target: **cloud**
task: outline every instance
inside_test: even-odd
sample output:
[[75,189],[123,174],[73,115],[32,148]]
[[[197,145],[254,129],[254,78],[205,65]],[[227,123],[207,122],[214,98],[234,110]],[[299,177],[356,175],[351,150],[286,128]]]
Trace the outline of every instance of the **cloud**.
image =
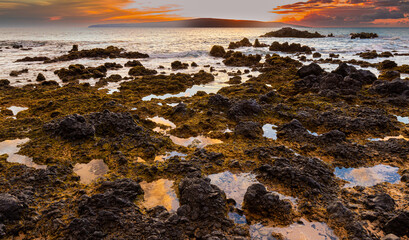
[[336,26],[409,26],[409,0],[309,0],[307,1],[284,5],[276,7],[272,12],[275,13],[285,15],[282,19],[283,21],[298,24],[310,26],[328,26],[326,27]]
[[178,20],[184,18],[174,13],[180,10],[181,7],[171,4],[155,7],[139,7],[141,8],[128,7],[134,2],[131,0],[12,0],[0,0],[0,25],[25,25],[29,24],[33,25],[40,24],[44,24],[48,22],[61,22],[62,24],[79,25],[85,25],[90,23],[99,22],[109,23],[118,22],[136,22],[155,21]]

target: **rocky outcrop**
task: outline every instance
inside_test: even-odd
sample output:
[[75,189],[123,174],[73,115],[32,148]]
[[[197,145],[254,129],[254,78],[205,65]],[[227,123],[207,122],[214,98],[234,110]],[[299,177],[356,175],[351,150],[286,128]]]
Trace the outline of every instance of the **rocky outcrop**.
[[16,197],[7,193],[0,193],[0,222],[6,222],[20,219],[23,213],[28,207],[24,202],[20,200]]
[[255,55],[249,54],[251,55],[246,55],[240,52],[229,52],[224,55],[225,59],[226,58],[223,62],[226,66],[233,66],[240,67],[249,66],[247,67],[253,66],[259,63],[261,59],[261,55]]
[[288,27],[284,28],[283,28],[277,31],[273,31],[265,34],[260,37],[272,37],[291,38],[324,38],[325,36],[320,34],[317,32],[313,33],[306,31],[301,31],[293,28]]
[[243,38],[243,39],[237,42],[230,42],[228,49],[234,49],[242,47],[252,47],[252,45],[249,40],[248,38]]
[[172,70],[177,70],[186,69],[190,66],[189,65],[188,63],[183,63],[179,61],[175,61],[171,63],[171,66]]
[[357,39],[355,38],[364,39],[372,39],[380,37],[377,35],[379,34],[374,33],[370,33],[363,32],[359,33],[351,33],[350,35],[352,40],[353,39]]
[[228,118],[237,121],[243,118],[246,118],[254,116],[262,112],[262,107],[254,100],[241,100],[232,104],[227,113]]
[[104,49],[100,48],[98,48],[88,50],[74,51],[70,51],[68,54],[60,56],[50,60],[46,60],[45,63],[50,63],[62,61],[68,61],[85,58],[131,58],[129,59],[136,58],[149,58],[149,55],[147,54],[136,52],[127,52],[122,49],[112,46],[110,46]]
[[281,44],[278,42],[276,41],[272,43],[269,48],[270,51],[279,51],[289,53],[303,53],[310,54],[312,53],[312,49],[310,47],[306,46],[302,46],[302,45],[297,43],[293,43],[289,44],[288,42]]
[[291,223],[293,216],[292,210],[292,206],[289,200],[281,200],[279,195],[267,191],[263,184],[258,183],[250,186],[247,190],[244,196],[243,208],[252,214],[254,214],[266,218],[272,219],[276,221],[280,221],[280,223],[285,224]]
[[210,53],[210,55],[214,57],[224,57],[224,56],[226,53],[225,49],[221,46],[217,45],[215,45],[211,48]]
[[157,74],[157,71],[152,69],[148,69],[143,66],[135,66],[130,69],[128,73],[131,76],[146,76],[153,75]]
[[263,134],[263,132],[261,124],[254,122],[248,121],[250,122],[241,122],[235,127],[234,132],[236,134],[242,136],[246,138],[255,139],[261,137]]

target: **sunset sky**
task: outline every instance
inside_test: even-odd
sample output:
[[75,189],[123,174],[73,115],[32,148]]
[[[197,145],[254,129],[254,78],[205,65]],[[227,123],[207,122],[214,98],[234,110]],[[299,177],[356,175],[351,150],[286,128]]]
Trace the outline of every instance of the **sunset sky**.
[[167,21],[203,17],[272,21],[280,21],[307,26],[330,27],[343,26],[347,27],[370,26],[378,26],[409,27],[409,0],[303,0],[255,0],[251,1],[235,0],[150,0],[146,1],[140,0],[86,0],[0,0],[0,26],[31,26],[35,25],[50,26],[86,26],[91,24],[108,23]]

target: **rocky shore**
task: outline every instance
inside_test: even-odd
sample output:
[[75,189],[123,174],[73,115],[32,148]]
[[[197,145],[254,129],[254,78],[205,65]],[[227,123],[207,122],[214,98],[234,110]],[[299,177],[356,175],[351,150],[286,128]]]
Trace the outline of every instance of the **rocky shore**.
[[[9,239],[223,239],[289,239],[281,229],[305,228],[311,239],[409,239],[409,80],[400,77],[409,67],[383,58],[394,54],[365,52],[360,55],[364,59],[381,59],[376,63],[366,63],[379,69],[381,76],[359,68],[365,61],[345,62],[336,53],[329,59],[322,59],[316,53],[313,61],[303,62],[300,56],[310,56],[315,49],[295,43],[275,42],[270,46],[245,39],[230,43],[227,52],[223,46],[209,46],[209,53],[218,63],[200,70],[195,62],[175,61],[168,64],[172,73],[163,75],[163,65],[153,69],[138,61],[150,57],[147,53],[131,52],[115,47],[81,50],[76,46],[59,57],[27,56],[18,61],[68,62],[66,67],[54,72],[63,85],[39,75],[31,84],[20,87],[11,86],[7,78],[0,81],[0,238]],[[195,86],[206,86],[214,83],[216,74],[224,72],[231,78],[216,94],[199,91],[192,96],[145,98],[151,95],[177,94]],[[263,36],[268,37],[324,38],[322,34],[285,29]],[[298,53],[298,57],[283,57],[276,53],[247,55],[239,51],[243,48],[268,48],[272,51]],[[107,59],[105,63],[96,67],[89,67],[75,61],[89,58]],[[98,159],[104,167],[93,166],[86,173],[77,170]],[[110,94],[102,87],[112,83],[119,83],[118,91]],[[224,173],[235,175],[234,180],[215,180],[215,176]],[[337,64],[336,70],[329,71],[320,67],[324,63]],[[126,69],[128,76],[111,74],[112,69]],[[226,66],[241,67],[246,70],[227,71]],[[96,84],[82,83],[83,79],[97,79]],[[95,177],[88,184],[83,180],[91,175]],[[115,63],[118,58],[126,59],[126,64]],[[188,69],[195,73],[176,72]]]

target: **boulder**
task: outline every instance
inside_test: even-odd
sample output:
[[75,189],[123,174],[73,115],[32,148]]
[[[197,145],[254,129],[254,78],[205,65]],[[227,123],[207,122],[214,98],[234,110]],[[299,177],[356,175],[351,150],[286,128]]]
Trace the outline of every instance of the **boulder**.
[[227,53],[226,52],[223,47],[218,45],[214,45],[211,50],[210,53],[211,56],[216,57],[225,57],[223,56]]
[[263,132],[261,124],[254,122],[248,121],[250,122],[241,122],[235,127],[234,132],[236,134],[242,136],[246,138],[255,139],[261,137],[263,134]]
[[20,219],[23,213],[27,208],[26,204],[18,199],[18,198],[14,196],[7,193],[0,193],[0,222],[18,220]]
[[269,218],[290,222],[292,218],[292,207],[291,203],[287,200],[281,200],[279,195],[272,193],[267,191],[263,184],[258,183],[250,186],[247,190],[244,196],[243,207],[245,209],[251,213],[264,217]]

